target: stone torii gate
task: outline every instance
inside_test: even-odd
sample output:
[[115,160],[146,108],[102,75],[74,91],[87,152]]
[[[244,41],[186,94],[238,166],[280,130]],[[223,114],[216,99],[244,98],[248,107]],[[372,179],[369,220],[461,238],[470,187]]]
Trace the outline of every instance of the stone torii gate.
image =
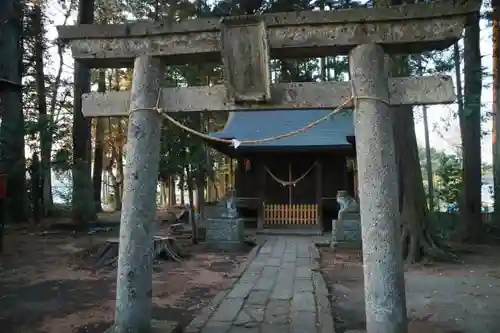
[[[166,112],[233,111],[264,108],[277,109],[335,108],[351,100],[348,106],[354,107],[355,132],[360,193],[367,333],[404,333],[407,329],[404,277],[399,238],[396,167],[393,134],[390,119],[392,106],[452,103],[455,96],[451,78],[443,75],[408,78],[390,78],[385,63],[386,55],[415,53],[446,48],[459,39],[469,15],[480,10],[477,1],[456,4],[442,3],[409,5],[380,9],[352,9],[329,12],[296,12],[251,16],[189,20],[176,23],[164,22],[137,22],[113,25],[83,25],[59,27],[60,38],[70,44],[74,58],[91,68],[134,67],[131,92],[90,93],[83,96],[83,114],[88,117],[129,116],[129,121],[123,203],[121,219],[116,309],[114,333],[151,333],[153,237],[155,214],[155,199],[160,147],[161,117],[155,108],[157,104]],[[322,57],[349,53],[351,82],[270,84],[269,58]],[[209,87],[162,88],[160,83],[165,65],[218,61],[222,59],[225,70],[225,85]]]

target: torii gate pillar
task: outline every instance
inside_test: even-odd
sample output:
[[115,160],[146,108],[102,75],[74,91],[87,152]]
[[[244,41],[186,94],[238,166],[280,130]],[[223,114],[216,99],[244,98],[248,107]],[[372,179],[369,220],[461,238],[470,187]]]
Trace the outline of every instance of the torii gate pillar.
[[159,165],[161,130],[162,119],[158,112],[151,110],[156,106],[163,70],[159,59],[149,56],[141,56],[135,59],[134,64],[126,150],[127,154],[127,159],[125,171],[123,195],[123,209],[121,214],[118,268],[117,277],[117,294],[114,333],[145,332],[150,332],[152,305],[152,277],[154,222],[156,218],[156,194]]
[[[273,13],[258,18],[246,17],[224,19],[221,26],[220,18],[191,20],[176,23],[140,22],[109,26],[84,25],[59,27],[61,39],[70,42],[73,56],[90,67],[129,67],[135,58],[132,93],[124,91],[102,94],[90,94],[85,97],[82,111],[86,117],[129,116],[126,171],[120,235],[120,245],[115,326],[110,333],[151,333],[151,289],[154,209],[160,145],[160,120],[158,114],[150,110],[137,110],[156,106],[157,93],[161,93],[161,109],[171,112],[236,111],[252,109],[332,109],[344,104],[352,93],[360,98],[355,103],[355,123],[363,246],[367,333],[407,333],[404,278],[399,237],[396,164],[390,106],[409,105],[426,105],[455,102],[455,95],[451,78],[440,75],[432,77],[388,78],[384,50],[389,54],[409,54],[447,48],[459,39],[470,15],[479,12],[481,2],[469,0],[458,3],[413,4],[388,8],[360,8],[327,12]],[[322,82],[269,84],[269,59],[320,57],[344,54],[350,52],[351,82]],[[226,72],[226,85],[198,87],[180,87],[160,89],[160,62],[154,56],[171,65],[223,60]]]
[[364,44],[353,49],[349,55],[350,71],[353,96],[356,97],[354,119],[358,168],[361,224],[363,245],[363,257],[366,328],[368,333],[407,333],[407,318],[405,292],[404,270],[401,251],[400,232],[397,215],[398,209],[398,195],[397,172],[391,110],[388,104],[389,97],[388,86],[388,72],[385,63],[385,55],[381,46],[376,44]]

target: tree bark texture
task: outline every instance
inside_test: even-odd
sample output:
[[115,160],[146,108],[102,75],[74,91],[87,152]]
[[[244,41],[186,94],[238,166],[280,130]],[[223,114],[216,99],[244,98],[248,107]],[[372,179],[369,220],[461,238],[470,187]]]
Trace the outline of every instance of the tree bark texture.
[[425,192],[423,185],[422,173],[420,167],[416,138],[413,111],[411,107],[401,107],[397,108],[392,108],[392,119],[394,131],[398,175],[399,181],[400,219],[402,227],[402,237],[401,237],[403,256],[408,264],[420,261],[425,255],[442,260],[450,260],[455,257],[443,250],[429,226],[430,217],[425,198]]
[[[104,118],[100,117],[95,119],[96,125],[95,132],[96,134],[94,152],[93,175],[92,179],[93,185],[93,194],[96,212],[102,211],[101,196],[102,185],[103,163],[104,152],[103,152],[105,128],[106,126]],[[104,93],[106,90],[106,83],[105,70],[101,69],[99,72],[98,85],[98,91]]]
[[48,115],[47,108],[47,103],[46,99],[47,91],[45,84],[45,78],[43,52],[44,47],[43,42],[43,32],[42,13],[41,4],[34,5],[34,19],[33,21],[35,33],[38,37],[35,41],[34,51],[36,79],[36,86],[38,103],[39,119],[40,147],[41,157],[40,161],[41,167],[41,176],[42,196],[41,200],[42,208],[41,214],[47,216],[53,209],[51,181],[51,149],[52,145],[51,130],[51,122]]
[[175,183],[176,177],[172,175],[170,176],[169,177],[169,184],[168,188],[169,192],[168,202],[170,206],[172,206],[176,204],[176,181]]
[[193,245],[198,243],[197,228],[197,224],[195,216],[194,203],[194,181],[190,163],[186,163],[186,180],[188,192],[189,206],[190,213],[189,216],[190,224],[192,228],[192,241]]
[[[73,183],[72,208],[73,222],[80,224],[84,224],[95,219],[95,208],[90,170],[91,154],[91,120],[83,117],[82,110],[82,94],[90,92],[90,84],[91,82],[90,69],[76,60],[74,66],[74,102],[73,125],[73,164],[72,173]],[[80,0],[79,4],[77,24],[89,24],[93,22],[94,16],[94,0]]]
[[[27,210],[25,191],[25,172],[26,168],[24,146],[24,118],[21,106],[22,94],[21,90],[6,90],[0,92],[0,113],[2,120],[0,131],[1,135],[0,154],[1,158],[0,173],[7,174],[7,197],[5,206],[8,210],[8,218],[14,222],[25,222]],[[0,77],[20,84],[22,75],[22,27],[24,2],[15,0],[0,1]]]
[[464,106],[463,111],[459,114],[462,143],[463,165],[463,184],[461,196],[460,215],[460,228],[459,232],[464,240],[474,242],[480,241],[482,237],[483,225],[481,215],[481,128],[481,101],[482,79],[482,68],[481,66],[479,13],[471,15],[469,25],[465,28],[464,41]]
[[493,23],[493,104],[493,150],[493,164],[494,186],[494,220],[496,225],[500,225],[500,143],[498,140],[498,132],[500,129],[500,112],[499,108],[500,106],[500,1],[492,1],[493,15],[492,13]]
[[[426,255],[441,259],[449,259],[454,257],[444,251],[437,241],[430,227],[430,218],[425,198],[425,193],[418,151],[418,145],[415,132],[413,108],[409,105],[391,109],[391,118],[394,134],[398,181],[399,222],[402,227],[401,244],[402,254],[408,264],[421,260]],[[406,76],[410,75],[406,57],[386,57],[386,64],[390,76]],[[402,0],[378,0],[376,4],[380,7],[403,4]]]

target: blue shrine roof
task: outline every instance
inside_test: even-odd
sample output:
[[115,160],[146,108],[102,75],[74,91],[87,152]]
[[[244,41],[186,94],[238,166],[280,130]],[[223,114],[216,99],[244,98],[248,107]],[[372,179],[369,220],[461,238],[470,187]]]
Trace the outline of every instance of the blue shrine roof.
[[[275,136],[293,131],[301,128],[329,114],[332,110],[323,110],[313,109],[311,110],[272,110],[231,112],[227,122],[223,130],[218,132],[210,133],[210,135],[218,138],[229,139],[235,139],[240,141],[262,139]],[[249,144],[241,145],[241,147],[256,148],[290,148],[351,147],[351,144],[347,141],[347,137],[354,136],[354,131],[352,110],[345,110],[337,114],[333,115],[319,124],[301,133],[269,142],[254,144]]]

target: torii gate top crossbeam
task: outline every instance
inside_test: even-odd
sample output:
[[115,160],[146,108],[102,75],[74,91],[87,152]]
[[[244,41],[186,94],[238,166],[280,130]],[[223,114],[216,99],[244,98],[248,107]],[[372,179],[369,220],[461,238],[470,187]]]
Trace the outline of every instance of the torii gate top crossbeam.
[[[271,56],[277,58],[329,56],[348,53],[353,47],[365,43],[377,43],[382,45],[387,53],[400,54],[419,53],[424,51],[447,48],[460,37],[468,15],[479,10],[480,2],[471,0],[463,2],[440,2],[429,4],[417,4],[398,6],[387,8],[363,8],[339,10],[330,12],[316,11],[267,14],[262,16],[267,32]],[[217,17],[208,19],[195,19],[178,22],[149,22],[139,21],[131,23],[110,25],[95,25],[89,24],[58,27],[59,35],[62,40],[70,44],[74,58],[83,61],[90,67],[131,67],[134,59],[140,55],[159,56],[170,64],[197,62],[220,61],[221,57],[220,33],[220,21]]]

